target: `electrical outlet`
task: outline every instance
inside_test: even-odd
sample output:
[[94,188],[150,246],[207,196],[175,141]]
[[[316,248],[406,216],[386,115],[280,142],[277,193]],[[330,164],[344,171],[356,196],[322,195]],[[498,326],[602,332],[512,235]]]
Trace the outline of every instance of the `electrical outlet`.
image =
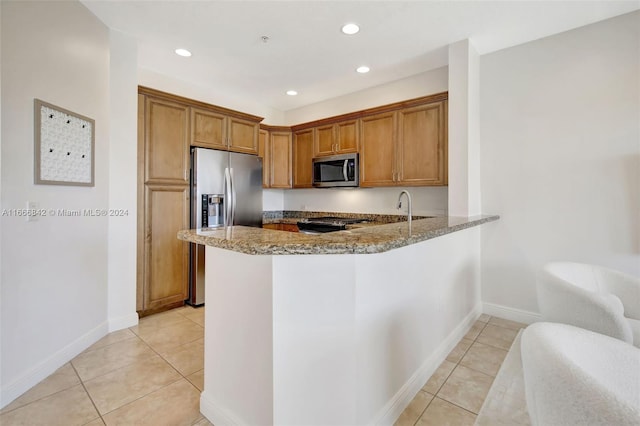
[[38,220],[38,216],[37,216],[36,212],[39,208],[39,203],[34,201],[28,201],[27,204],[27,213],[26,218],[27,222],[33,222]]

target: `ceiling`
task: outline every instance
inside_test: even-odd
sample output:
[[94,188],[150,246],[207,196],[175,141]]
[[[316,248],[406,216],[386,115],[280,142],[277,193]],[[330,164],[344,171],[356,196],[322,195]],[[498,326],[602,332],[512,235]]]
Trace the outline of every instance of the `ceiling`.
[[[447,45],[469,37],[481,55],[639,9],[640,1],[330,1],[107,1],[83,0],[83,4],[109,27],[135,37],[138,41],[138,66],[205,87],[224,87],[266,106],[285,111],[424,72],[447,64]],[[347,22],[355,22],[362,28],[358,34],[350,36],[341,33],[340,27]],[[189,49],[194,55],[189,58],[178,57],[173,51],[179,47]],[[354,72],[359,65],[368,65],[372,70],[365,75]],[[284,93],[293,88],[300,93],[293,97]],[[269,36],[268,42],[263,42],[261,36]]]

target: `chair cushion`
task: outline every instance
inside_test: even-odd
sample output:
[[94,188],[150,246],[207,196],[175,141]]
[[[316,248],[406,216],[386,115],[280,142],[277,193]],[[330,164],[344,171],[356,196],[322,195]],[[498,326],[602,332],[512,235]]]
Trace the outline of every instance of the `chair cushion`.
[[633,345],[640,348],[640,320],[630,319],[632,318],[626,318],[626,319],[629,324],[630,325],[633,337]]
[[563,425],[640,425],[640,349],[616,339],[607,336],[564,324],[537,323],[530,326],[523,332],[521,344],[527,406],[534,426]]

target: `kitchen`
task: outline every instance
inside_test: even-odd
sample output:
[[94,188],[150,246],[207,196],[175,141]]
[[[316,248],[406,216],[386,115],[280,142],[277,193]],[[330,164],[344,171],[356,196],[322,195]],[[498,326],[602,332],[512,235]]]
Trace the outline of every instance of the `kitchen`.
[[[534,269],[549,258],[603,259],[610,266],[635,271],[634,229],[638,227],[632,175],[637,147],[632,144],[637,105],[632,91],[637,73],[632,42],[626,39],[633,17],[620,17],[612,23],[605,22],[480,57],[481,83],[480,90],[482,149],[481,168],[482,211],[501,214],[501,220],[489,225],[495,233],[482,233],[482,298],[484,309],[497,316],[513,315],[513,320],[535,320]],[[140,85],[266,117],[277,115],[248,98],[244,103],[223,88],[204,90],[196,83],[169,78],[150,68],[138,70],[138,49],[128,35],[107,29],[80,4],[55,5],[32,11],[29,5],[3,5],[3,178],[3,203],[9,207],[22,206],[27,198],[40,199],[43,205],[68,209],[108,206],[136,211],[136,192],[131,183],[136,181],[136,103],[132,96]],[[51,372],[73,352],[81,350],[110,330],[131,326],[137,319],[135,285],[136,219],[80,221],[44,220],[34,223],[10,222],[3,226],[3,346],[3,395],[18,395]],[[97,119],[97,185],[95,189],[51,188],[47,191],[33,186],[30,165],[33,155],[28,145],[16,142],[31,140],[29,120],[32,98],[58,99],[52,81],[83,84],[57,102]],[[397,214],[398,187],[354,190],[272,189],[265,191],[265,206],[270,210],[341,211],[359,213]],[[296,111],[289,116],[292,124],[448,90],[451,96],[458,84],[447,69],[440,68],[370,91],[314,107],[325,112]],[[60,37],[48,18],[55,17],[84,38],[101,46],[94,52],[110,52],[111,62],[104,55],[83,61],[70,52],[64,56],[52,45],[39,48],[38,40],[27,33],[40,34],[49,27],[51,41]],[[458,193],[452,191],[451,170],[449,188],[410,189],[416,215],[443,214]],[[595,120],[580,100],[587,94],[608,113],[604,120]],[[72,79],[64,71],[32,74],[42,59],[68,71],[67,62],[74,64]],[[17,324],[29,329],[34,342],[20,357],[15,348],[22,343]],[[593,61],[580,70],[585,79],[568,80],[562,76],[587,58]],[[583,165],[600,164],[582,184],[575,185],[570,173],[583,174]],[[29,268],[31,255],[52,260],[47,269]],[[616,80],[606,98],[591,82]],[[27,307],[19,302],[28,286],[39,289]],[[586,126],[579,139],[567,124],[573,121]],[[586,235],[579,231],[593,222],[608,224]],[[560,201],[568,185],[576,190],[569,204]],[[533,114],[544,121],[544,126],[532,127],[526,118]],[[553,173],[540,177],[536,165],[543,161]],[[10,40],[19,40],[30,49],[16,51]],[[24,237],[39,242],[27,252]],[[619,168],[605,162],[625,157]],[[569,166],[559,161],[563,158],[578,159]],[[55,301],[63,313],[53,311],[49,301]],[[76,27],[67,15],[87,26]],[[559,92],[562,102],[548,102]],[[603,47],[594,40],[608,40],[611,44]],[[80,297],[86,307],[70,303]],[[603,145],[604,134],[616,136]],[[58,291],[54,294],[45,285],[48,281]],[[577,238],[560,239],[568,231]],[[563,52],[551,59],[545,52]],[[589,149],[576,150],[587,140]],[[82,247],[83,258],[73,247]],[[608,68],[605,63],[625,65]],[[543,80],[530,80],[533,73]]]

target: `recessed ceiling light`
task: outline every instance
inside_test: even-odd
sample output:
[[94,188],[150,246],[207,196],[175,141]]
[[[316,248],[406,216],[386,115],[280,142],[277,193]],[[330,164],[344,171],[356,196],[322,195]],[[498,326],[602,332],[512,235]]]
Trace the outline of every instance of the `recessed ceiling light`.
[[191,52],[187,50],[182,48],[179,48],[175,50],[175,53],[180,56],[187,57],[193,56]]
[[358,25],[353,23],[348,23],[343,26],[341,30],[344,34],[351,35],[358,33],[360,29]]
[[295,96],[299,93],[297,91],[293,90],[288,90],[286,93],[287,95],[291,96]]
[[359,73],[368,73],[370,70],[371,69],[367,66],[361,66],[356,69],[356,71]]

